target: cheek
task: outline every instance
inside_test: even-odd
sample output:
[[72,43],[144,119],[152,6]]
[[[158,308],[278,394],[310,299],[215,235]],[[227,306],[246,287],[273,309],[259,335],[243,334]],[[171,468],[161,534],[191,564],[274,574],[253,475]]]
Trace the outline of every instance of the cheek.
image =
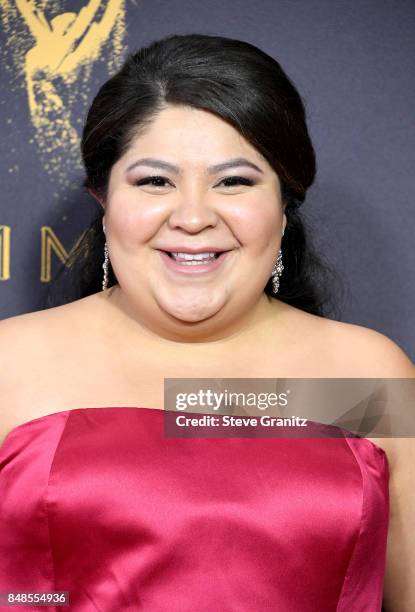
[[234,230],[237,237],[243,246],[249,246],[260,252],[268,245],[274,242],[277,237],[283,218],[283,212],[280,203],[273,197],[264,198],[259,196],[248,203],[236,207],[233,211]]
[[157,232],[162,214],[162,209],[154,202],[145,202],[144,199],[137,199],[136,195],[124,191],[123,193],[113,194],[108,207],[107,215],[108,223],[110,223],[113,234],[118,240],[122,240],[123,244],[130,243],[136,244],[146,242]]

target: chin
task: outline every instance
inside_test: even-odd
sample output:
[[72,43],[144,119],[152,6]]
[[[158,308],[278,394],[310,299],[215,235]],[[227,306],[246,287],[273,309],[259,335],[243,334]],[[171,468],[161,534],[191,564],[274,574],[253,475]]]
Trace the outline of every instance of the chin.
[[178,303],[172,303],[171,298],[169,301],[161,300],[157,300],[160,307],[169,315],[181,321],[192,323],[201,322],[215,315],[224,307],[225,300],[217,301],[211,299],[208,301],[204,300],[182,300]]

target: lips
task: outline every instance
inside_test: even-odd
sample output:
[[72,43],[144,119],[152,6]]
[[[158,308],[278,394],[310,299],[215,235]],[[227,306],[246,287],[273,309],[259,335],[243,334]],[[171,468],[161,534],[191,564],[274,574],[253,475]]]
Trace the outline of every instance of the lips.
[[[197,247],[175,246],[171,247],[160,249],[162,248],[156,249],[160,252],[167,254],[173,261],[185,261],[190,259],[188,256],[207,255],[202,259],[207,262],[218,259],[221,255],[230,251],[214,246]],[[199,262],[200,258],[198,258]]]
[[[181,274],[188,275],[199,275],[212,272],[222,266],[224,261],[229,255],[230,251],[217,251],[217,256],[196,261],[182,260],[173,258],[169,252],[164,250],[158,249],[162,260],[170,271]],[[177,252],[185,253],[185,251],[172,251]]]

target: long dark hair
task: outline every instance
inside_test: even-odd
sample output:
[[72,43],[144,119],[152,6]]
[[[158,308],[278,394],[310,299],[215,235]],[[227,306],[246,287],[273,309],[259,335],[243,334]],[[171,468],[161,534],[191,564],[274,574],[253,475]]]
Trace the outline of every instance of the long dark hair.
[[[170,35],[128,56],[121,69],[101,87],[91,105],[83,130],[81,147],[86,176],[84,188],[105,199],[112,165],[125,153],[131,142],[166,104],[186,105],[214,113],[237,129],[266,159],[278,175],[286,207],[287,225],[281,245],[284,267],[277,296],[273,295],[271,277],[264,290],[267,294],[307,312],[323,316],[330,314],[336,306],[330,288],[337,279],[329,265],[317,254],[299,209],[304,202],[307,190],[313,183],[316,172],[315,152],[307,129],[304,103],[294,85],[276,60],[252,44],[239,40],[203,34]],[[96,218],[82,236],[71,258],[62,268],[72,279],[72,298],[83,297],[101,291],[105,236],[102,229],[103,210],[100,206]],[[110,265],[108,288],[118,282]],[[54,301],[49,292],[49,306]]]

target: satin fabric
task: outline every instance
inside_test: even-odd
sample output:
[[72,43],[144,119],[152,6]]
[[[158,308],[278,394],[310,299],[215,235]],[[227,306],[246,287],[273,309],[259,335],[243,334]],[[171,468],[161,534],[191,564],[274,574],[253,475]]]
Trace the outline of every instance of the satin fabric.
[[[366,438],[285,439],[266,438],[166,439],[163,426],[164,411],[155,408],[81,408],[49,414],[18,426],[9,433],[0,450],[0,591],[69,591],[71,612],[143,611],[148,612],[378,612],[381,608],[389,513],[388,466],[386,452]],[[24,610],[57,610],[69,608],[34,606]]]

